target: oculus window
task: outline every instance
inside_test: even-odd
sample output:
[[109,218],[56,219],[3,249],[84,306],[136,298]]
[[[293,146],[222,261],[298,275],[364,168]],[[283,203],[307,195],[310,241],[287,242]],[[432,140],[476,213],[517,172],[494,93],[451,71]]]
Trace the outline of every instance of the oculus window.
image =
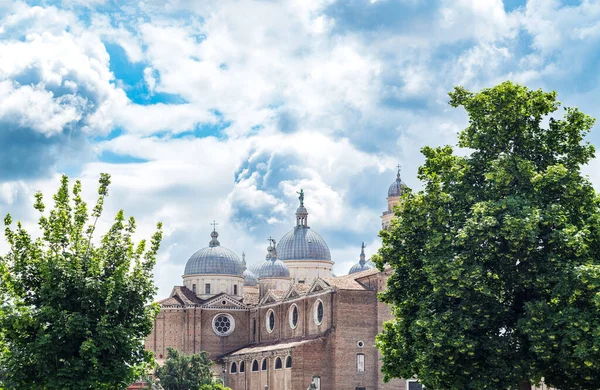
[[289,314],[289,323],[291,328],[294,329],[297,327],[298,323],[298,308],[296,304],[294,304],[290,307]]
[[271,309],[267,312],[266,317],[266,321],[267,331],[270,333],[272,333],[274,329],[275,323],[275,315],[273,310]]
[[235,327],[235,322],[234,318],[230,315],[225,313],[221,313],[216,315],[213,319],[212,325],[214,333],[222,337],[227,336],[232,333]]
[[321,300],[317,300],[314,306],[314,320],[317,325],[318,325],[322,324],[324,316],[324,308],[323,303]]

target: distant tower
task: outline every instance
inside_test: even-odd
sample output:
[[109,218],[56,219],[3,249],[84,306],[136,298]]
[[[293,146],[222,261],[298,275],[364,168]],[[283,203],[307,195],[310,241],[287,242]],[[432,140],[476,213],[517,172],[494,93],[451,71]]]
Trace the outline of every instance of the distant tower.
[[397,167],[397,174],[396,179],[390,186],[388,190],[387,203],[388,206],[386,212],[385,210],[381,217],[382,223],[382,229],[389,230],[391,226],[391,221],[394,217],[394,213],[393,208],[399,203],[400,197],[405,191],[407,187],[401,180],[400,173],[400,164]]

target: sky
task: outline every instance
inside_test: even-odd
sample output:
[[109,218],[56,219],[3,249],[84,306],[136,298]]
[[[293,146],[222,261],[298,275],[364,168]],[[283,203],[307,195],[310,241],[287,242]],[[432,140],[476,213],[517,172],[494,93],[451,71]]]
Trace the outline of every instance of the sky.
[[[180,284],[185,263],[192,253],[208,245],[213,220],[217,221],[220,244],[246,256],[249,265],[264,260],[270,235],[277,240],[294,226],[298,191],[304,188],[310,226],[325,239],[331,250],[335,273],[342,276],[359,260],[361,242],[365,241],[367,257],[379,248],[380,215],[386,208],[387,187],[395,180],[395,165],[402,164],[402,180],[415,190],[421,188],[415,174],[423,159],[421,147],[454,144],[468,120],[464,110],[448,106],[448,92],[459,85],[475,91],[509,80],[537,89],[556,90],[563,106],[575,106],[594,117],[600,118],[600,1],[596,0],[237,0],[157,0],[122,2],[103,0],[77,0],[20,2],[0,0],[0,215],[8,213],[35,232],[38,215],[32,206],[34,193],[40,189],[48,198],[56,190],[61,174],[83,181],[85,199],[93,205],[100,172],[112,174],[112,186],[98,230],[105,231],[119,208],[138,220],[138,238],[149,238],[158,220],[163,222],[165,234],[155,271],[159,297],[167,296],[174,285]],[[600,164],[597,158],[584,168],[596,188],[600,189]],[[599,147],[598,125],[587,140]],[[8,250],[2,240],[0,253]]]

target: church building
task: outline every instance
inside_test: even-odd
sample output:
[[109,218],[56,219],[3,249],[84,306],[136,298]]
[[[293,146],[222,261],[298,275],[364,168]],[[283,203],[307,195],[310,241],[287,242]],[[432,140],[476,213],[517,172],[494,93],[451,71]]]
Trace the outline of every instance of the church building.
[[[312,382],[321,390],[392,390],[421,390],[422,386],[414,379],[404,380],[396,379],[384,384],[379,351],[374,347],[376,334],[381,331],[383,322],[391,318],[389,307],[377,300],[377,293],[384,289],[391,270],[379,271],[365,256],[363,243],[358,260],[348,275],[336,276],[331,272],[334,262],[326,242],[309,224],[309,213],[304,204],[304,192],[300,191],[300,205],[295,214],[295,226],[278,241],[270,237],[264,261],[248,268],[244,254],[240,257],[226,247],[227,239],[220,240],[216,229],[212,231],[208,246],[193,253],[185,267],[182,285],[174,287],[169,297],[159,302],[161,309],[152,332],[145,342],[146,348],[154,353],[159,363],[165,358],[168,346],[188,354],[207,351],[215,362],[214,373],[224,379],[225,385],[235,390],[306,390]],[[389,188],[387,209],[382,216],[382,228],[389,228],[395,206],[405,186],[399,174]]]

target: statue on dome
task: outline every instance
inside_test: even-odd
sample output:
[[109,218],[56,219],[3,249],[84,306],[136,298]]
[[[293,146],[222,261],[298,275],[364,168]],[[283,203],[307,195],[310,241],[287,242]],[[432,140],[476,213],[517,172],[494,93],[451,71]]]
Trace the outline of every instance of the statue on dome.
[[303,205],[304,197],[304,192],[302,188],[297,194],[299,194],[300,206],[301,207],[305,206]]

